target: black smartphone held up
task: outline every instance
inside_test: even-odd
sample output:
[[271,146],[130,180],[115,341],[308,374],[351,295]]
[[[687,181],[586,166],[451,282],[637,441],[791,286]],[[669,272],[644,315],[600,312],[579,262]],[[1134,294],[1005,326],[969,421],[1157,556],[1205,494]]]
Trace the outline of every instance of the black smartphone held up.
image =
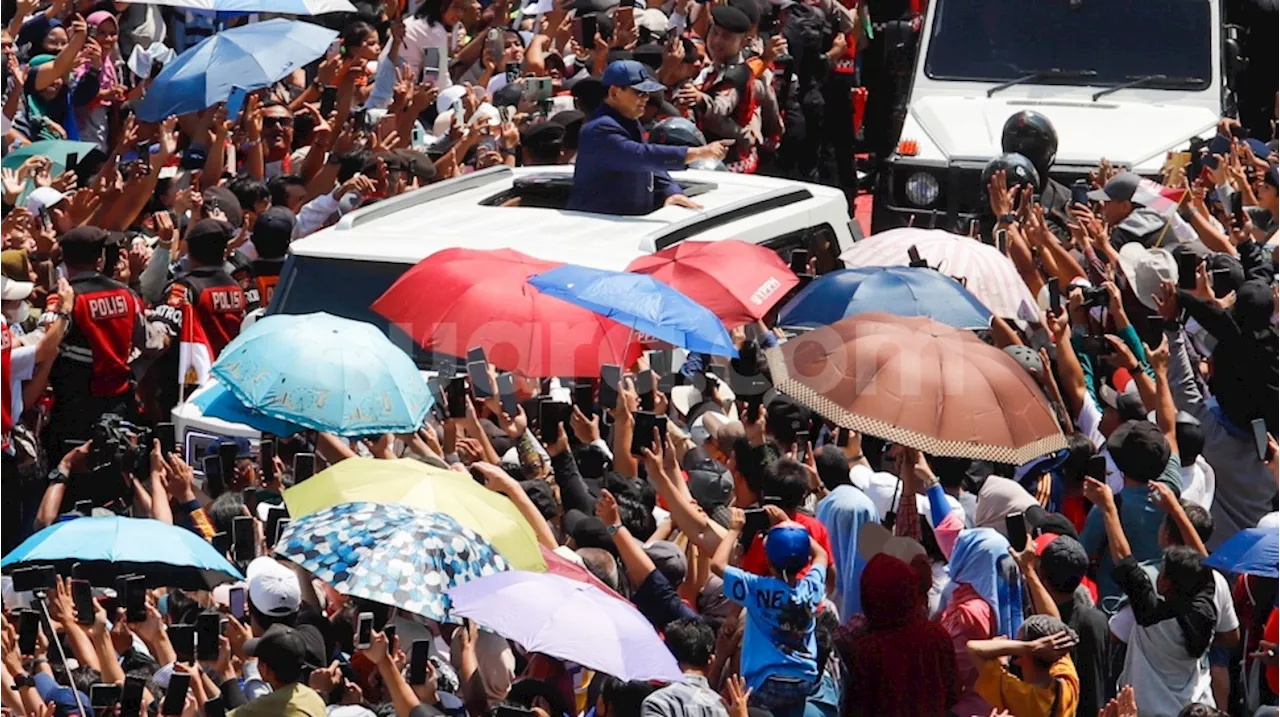
[[220,554],[225,556],[229,554],[231,549],[231,536],[229,532],[223,531],[215,534],[210,540],[211,544]]
[[593,15],[586,15],[581,18],[581,35],[579,39],[579,45],[583,48],[595,48],[595,37],[598,33],[597,18]]
[[160,713],[163,717],[176,716],[182,715],[185,706],[185,702],[190,685],[191,676],[187,673],[173,673],[170,678]]
[[809,431],[796,431],[795,437],[796,451],[796,460],[804,464],[807,460],[807,452],[810,439],[810,435]]
[[477,399],[483,400],[492,397],[498,393],[491,379],[486,362],[468,362],[467,366],[467,372],[473,393]]
[[1008,255],[1008,233],[1006,229],[998,228],[994,232],[995,246],[1001,254]]
[[322,91],[320,97],[320,112],[322,116],[327,117],[334,111],[336,104],[338,89],[337,87],[325,87]]
[[160,446],[162,454],[166,457],[170,454],[176,452],[176,431],[174,423],[157,423],[154,430],[155,438],[160,441]]
[[789,263],[791,271],[797,275],[810,275],[808,264],[809,258],[809,253],[807,249],[798,248],[792,250],[789,257]]
[[1052,313],[1056,315],[1061,313],[1061,294],[1059,285],[1056,279],[1049,281],[1047,284],[1049,295],[1050,306]]
[[1241,192],[1235,192],[1231,197],[1231,209],[1233,217],[1233,221],[1236,229],[1240,229],[1244,227],[1245,218],[1243,200],[1243,196]]
[[217,660],[219,652],[219,640],[221,636],[221,615],[216,612],[203,612],[197,615],[195,626],[196,656],[199,661],[212,661]]
[[223,481],[221,465],[221,459],[217,456],[207,456],[202,459],[202,464],[206,485],[206,491],[210,496],[215,498],[225,492],[226,487]]
[[194,662],[196,647],[196,624],[171,624],[167,629],[167,635],[175,653],[178,662]]
[[34,566],[15,570],[12,574],[14,592],[27,592],[52,589],[56,587],[56,574],[53,566]]
[[1085,207],[1089,206],[1088,194],[1090,190],[1088,180],[1080,179],[1074,182],[1071,188],[1072,203],[1078,205]]
[[258,499],[257,489],[254,485],[241,490],[242,497],[242,501],[251,514],[257,515]]
[[504,71],[505,77],[508,84],[512,84],[519,80],[521,71],[521,63],[510,62],[505,65]]
[[630,454],[638,456],[643,454],[643,450],[652,446],[654,439],[653,435],[656,425],[656,416],[650,411],[635,411],[633,432],[630,449]]
[[232,616],[241,621],[245,620],[246,610],[246,591],[244,587],[232,587],[228,593],[229,611]]
[[638,395],[641,410],[650,412],[654,411],[655,403],[655,393],[657,389],[657,380],[655,372],[650,369],[639,374],[636,379],[636,388]]
[[743,536],[753,536],[768,529],[770,525],[770,521],[767,514],[763,508],[749,508],[744,511],[745,517],[745,522],[743,530]]
[[279,523],[283,520],[287,519],[288,515],[287,509],[273,506],[268,509],[267,517],[264,527],[264,536],[270,545],[274,547],[277,536]]
[[232,441],[228,441],[218,444],[218,454],[224,488],[229,488],[234,485],[236,464],[239,449],[236,443]]
[[65,171],[70,171],[73,173],[79,163],[79,152],[69,152],[66,156],[64,167]]
[[96,683],[91,686],[89,694],[90,705],[95,711],[111,709],[121,702],[123,691],[122,685],[114,683]]
[[285,518],[277,522],[272,539],[272,546],[278,545],[284,532],[291,523],[291,519]]
[[1255,443],[1255,446],[1259,460],[1264,462],[1269,458],[1268,438],[1265,420],[1260,418],[1251,420],[1251,426]]
[[147,609],[145,577],[137,575],[127,575],[117,579],[117,594],[123,593],[119,598],[125,607],[126,617],[126,622],[132,623],[143,622],[147,617]]
[[515,390],[514,375],[509,373],[505,373],[497,377],[497,386],[498,394],[500,398],[503,412],[508,416],[514,418],[518,413],[519,408]]
[[603,365],[601,371],[601,377],[599,391],[599,402],[602,408],[606,410],[616,409],[619,395],[618,393],[622,378],[621,368],[616,365]]
[[71,593],[76,613],[76,622],[81,625],[93,625],[95,620],[95,609],[91,585],[87,580],[77,579],[71,579]]
[[839,448],[844,448],[849,446],[851,439],[851,434],[850,429],[842,427],[837,429],[836,443]]
[[467,388],[467,383],[465,377],[454,377],[448,382],[447,393],[447,414],[448,418],[465,418],[466,414]]
[[1027,538],[1026,524],[1023,512],[1011,513],[1005,517],[1006,530],[1008,539],[1011,547],[1016,551],[1021,551],[1026,548]]
[[256,532],[254,526],[254,518],[249,516],[240,516],[233,519],[232,534],[233,555],[236,561],[246,563],[257,557],[257,545]]
[[146,678],[138,676],[127,676],[125,681],[120,700],[119,717],[140,717]]
[[295,485],[313,476],[315,472],[315,461],[316,457],[314,453],[304,453],[295,454],[293,462],[293,476]]
[[571,408],[570,404],[554,401],[541,401],[538,406],[539,410],[539,438],[544,445],[554,444],[559,438],[559,427],[565,423]]
[[409,685],[421,685],[426,683],[427,666],[431,644],[431,640],[421,639],[412,643],[407,681]]
[[277,444],[275,439],[264,435],[259,444],[259,451],[261,472],[265,483],[271,483],[275,481],[277,477],[275,474],[275,458],[277,454]]
[[594,411],[594,382],[590,379],[576,379],[572,393],[573,399],[573,403],[585,417],[589,417],[593,415]]
[[650,368],[656,377],[656,389],[661,392],[669,394],[675,383],[675,377],[673,367],[674,358],[672,350],[647,351],[647,357]]
[[396,645],[397,628],[395,624],[388,623],[383,626],[382,632],[386,639],[388,644],[388,650],[394,652]]
[[19,613],[18,628],[18,646],[19,654],[25,656],[34,655],[40,626],[40,614],[33,610],[24,610]]
[[358,617],[356,640],[355,645],[356,649],[366,649],[371,646],[374,616],[372,612],[361,612]]

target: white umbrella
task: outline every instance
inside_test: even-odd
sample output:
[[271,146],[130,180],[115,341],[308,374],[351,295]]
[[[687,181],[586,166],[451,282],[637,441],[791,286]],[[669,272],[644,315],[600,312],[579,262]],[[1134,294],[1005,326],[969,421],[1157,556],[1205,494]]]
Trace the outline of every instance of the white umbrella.
[[139,3],[184,8],[198,11],[252,13],[267,13],[293,15],[318,15],[336,12],[355,12],[357,8],[348,0],[133,0]]

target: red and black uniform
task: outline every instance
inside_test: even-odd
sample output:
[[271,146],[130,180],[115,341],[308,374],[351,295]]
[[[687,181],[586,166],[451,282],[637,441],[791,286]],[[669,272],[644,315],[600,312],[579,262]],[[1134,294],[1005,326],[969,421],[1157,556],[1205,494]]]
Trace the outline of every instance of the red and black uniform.
[[255,310],[268,307],[284,265],[284,259],[258,258],[244,267],[238,267],[233,274],[245,295],[246,314]]
[[76,294],[70,311],[71,319],[50,375],[54,398],[50,429],[55,442],[51,444],[55,452],[68,440],[87,440],[92,426],[103,413],[115,412],[129,420],[138,413],[130,362],[145,345],[146,331],[143,319],[143,305],[139,297],[125,285],[94,271],[69,279]]
[[[191,309],[190,315],[198,322],[204,336],[208,341],[212,358],[216,359],[219,352],[238,335],[246,307],[245,294],[236,280],[220,266],[216,267],[197,267],[178,277],[167,293],[172,298],[180,286]],[[158,365],[160,372],[157,386],[160,415],[166,415],[179,401],[178,357],[184,318],[180,300],[172,301],[154,308],[148,312],[148,320],[163,327],[169,336],[169,349]]]

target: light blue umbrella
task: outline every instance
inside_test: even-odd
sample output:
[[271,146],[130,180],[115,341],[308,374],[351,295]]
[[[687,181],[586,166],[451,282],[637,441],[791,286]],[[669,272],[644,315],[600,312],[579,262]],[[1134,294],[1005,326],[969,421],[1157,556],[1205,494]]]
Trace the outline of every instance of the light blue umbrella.
[[321,313],[298,315],[270,315],[257,321],[223,349],[211,372],[246,408],[285,422],[343,436],[414,432],[421,424],[434,399],[412,359],[372,325]]
[[604,270],[567,264],[530,277],[528,283],[544,293],[590,310],[669,344],[694,352],[736,357],[737,352],[729,333],[716,315],[684,294],[648,275]]
[[245,425],[261,432],[284,437],[290,436],[301,431],[303,427],[255,411],[247,407],[220,382],[214,382],[213,386],[192,398],[190,402],[199,408],[204,416],[214,418],[233,423]]
[[242,579],[241,573],[207,541],[192,531],[151,519],[112,516],[77,518],[53,524],[29,537],[0,561],[0,568],[6,574],[21,567],[53,565],[59,574],[70,575],[72,566],[78,564],[77,574],[95,585],[110,586],[118,576],[133,574],[145,576],[148,587],[170,586],[190,590],[208,590],[221,583]]
[[165,66],[137,106],[136,113],[144,121],[157,122],[168,116],[195,112],[227,99],[234,87],[252,90],[270,86],[294,70],[322,56],[337,37],[337,32],[314,24],[274,18],[265,22],[253,23],[214,34],[183,53]]
[[975,330],[988,328],[992,318],[989,310],[957,281],[931,268],[895,267],[867,267],[834,271],[815,278],[780,310],[777,322],[779,326],[813,328],[832,324],[846,317],[869,312],[883,312],[906,317],[923,316],[955,328]]

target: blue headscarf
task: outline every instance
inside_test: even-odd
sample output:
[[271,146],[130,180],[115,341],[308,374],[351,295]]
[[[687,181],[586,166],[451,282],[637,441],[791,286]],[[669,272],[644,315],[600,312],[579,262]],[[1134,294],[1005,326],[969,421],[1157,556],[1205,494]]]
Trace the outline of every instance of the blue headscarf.
[[997,634],[1015,638],[1023,617],[1022,593],[1017,566],[1009,554],[1010,542],[992,528],[976,528],[962,531],[951,556],[949,571],[951,582],[944,597],[944,604],[949,602],[957,584],[968,584],[992,607],[998,623]]
[[863,525],[867,523],[879,523],[879,517],[875,505],[869,497],[853,485],[841,485],[819,502],[816,512],[817,517],[827,530],[834,555],[832,560],[840,568],[837,572],[840,617],[843,621],[855,614],[862,612],[861,599],[861,576],[866,564],[858,552],[858,537]]

